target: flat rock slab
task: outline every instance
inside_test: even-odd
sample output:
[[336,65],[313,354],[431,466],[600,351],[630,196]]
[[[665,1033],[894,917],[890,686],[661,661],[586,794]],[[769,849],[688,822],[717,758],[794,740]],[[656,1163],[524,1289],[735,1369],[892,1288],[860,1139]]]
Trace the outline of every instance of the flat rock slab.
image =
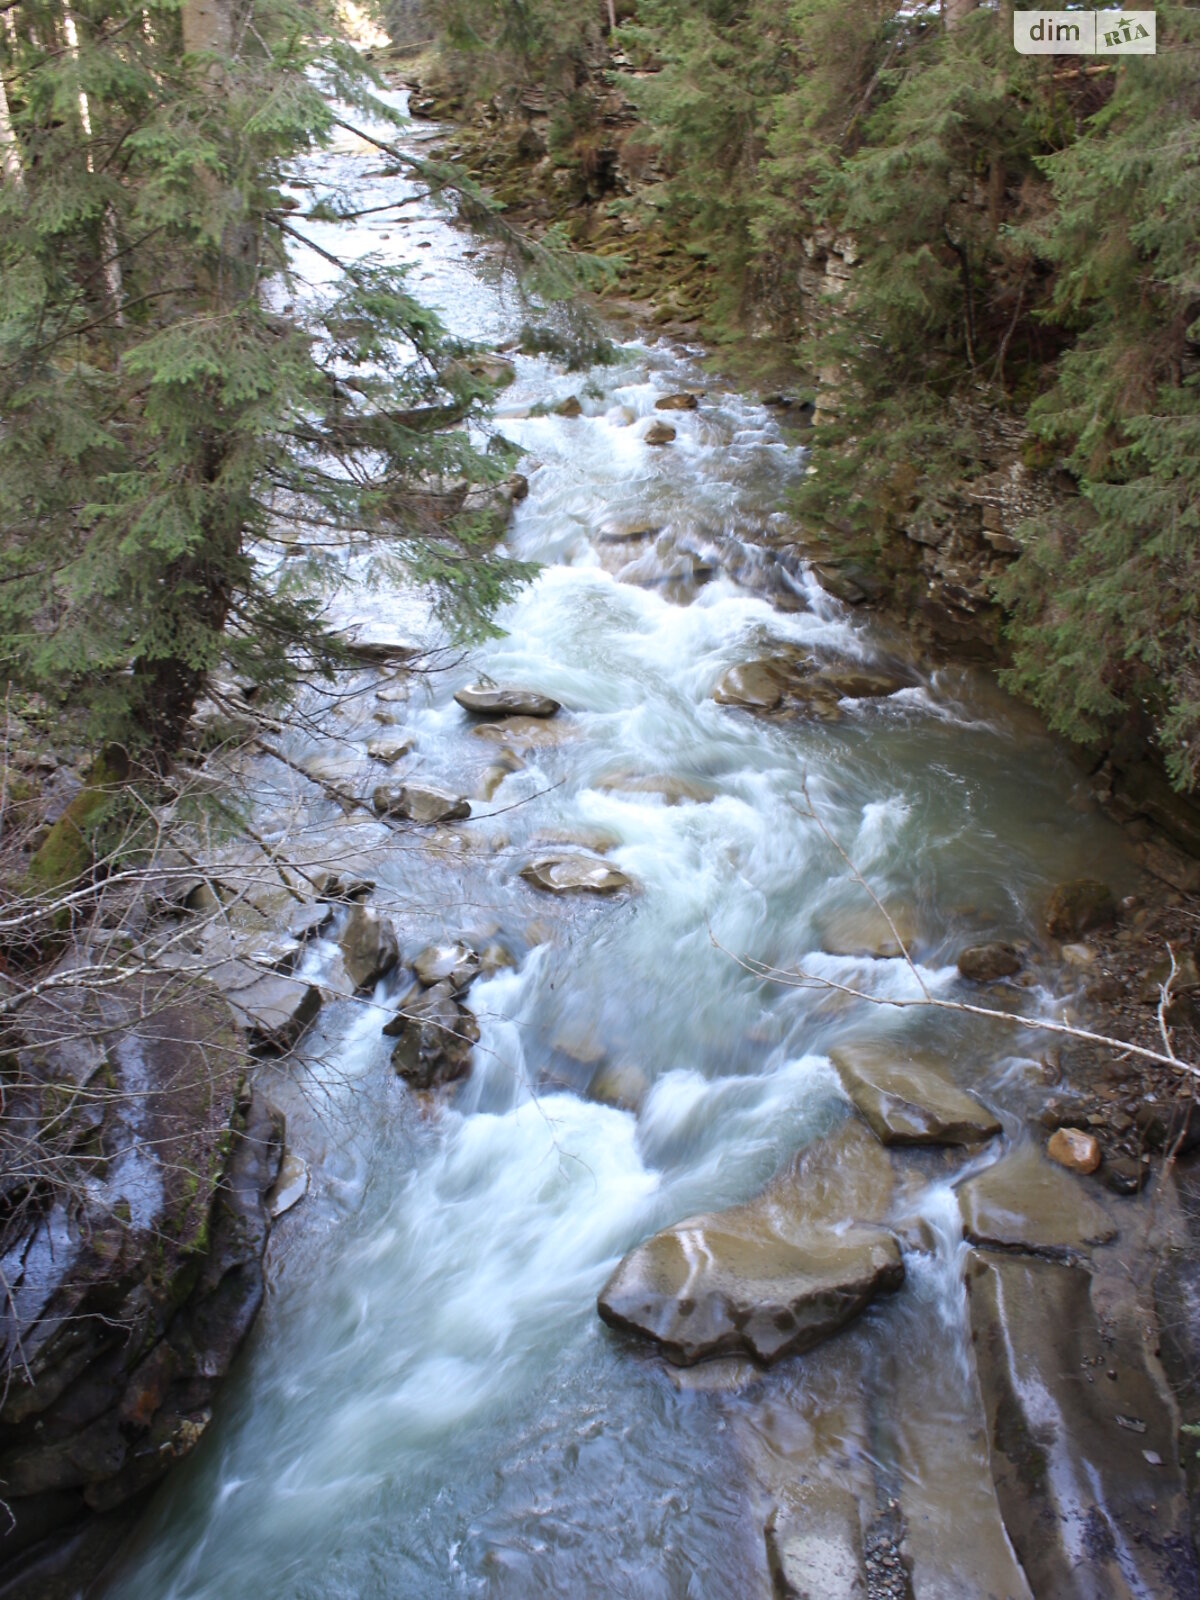
[[878,1293],[899,1288],[905,1274],[896,1238],[884,1230],[854,1223],[840,1232],[818,1229],[799,1239],[777,1231],[768,1212],[751,1204],[728,1212],[694,1217],[658,1234],[628,1254],[599,1294],[598,1313],[609,1326],[651,1338],[671,1362],[682,1367],[715,1356],[746,1355],[764,1364],[813,1348],[861,1312]]
[[854,1495],[823,1488],[804,1494],[797,1491],[774,1506],[764,1527],[768,1566],[777,1600],[867,1600],[868,1586],[862,1543],[861,1517]]
[[413,785],[380,785],[374,791],[373,804],[376,811],[384,816],[405,820],[422,825],[430,825],[446,821],[464,819],[471,815],[470,803],[467,799],[436,788]]
[[966,1270],[970,1319],[996,1490],[1007,1532],[1035,1595],[1055,1600],[1192,1600],[1200,1588],[1171,1409],[1147,1365],[1137,1332],[1124,1322],[1099,1324],[1092,1300],[1092,1275],[1078,1266],[973,1251]]
[[1113,1240],[1118,1230],[1088,1190],[1086,1180],[1071,1175],[1046,1160],[1033,1146],[1025,1146],[1006,1156],[960,1186],[957,1191],[966,1237],[971,1243],[1051,1256],[1068,1257],[1084,1253],[1092,1246]]
[[882,1143],[902,1145],[969,1145],[986,1140],[1001,1132],[1001,1124],[978,1100],[956,1087],[929,1057],[894,1044],[866,1042],[837,1048],[829,1053],[852,1102]]
[[322,994],[316,986],[287,975],[259,971],[245,963],[230,961],[209,975],[225,997],[239,1022],[246,1030],[253,1045],[269,1052],[285,1053],[296,1044],[321,1008]]
[[545,718],[552,716],[561,709],[560,702],[536,692],[517,689],[474,685],[454,693],[454,699],[460,707],[476,715],[492,718],[503,718],[514,716]]
[[610,895],[632,886],[633,879],[601,859],[573,856],[548,856],[529,864],[521,870],[521,877],[537,888],[555,894],[586,893],[596,895]]

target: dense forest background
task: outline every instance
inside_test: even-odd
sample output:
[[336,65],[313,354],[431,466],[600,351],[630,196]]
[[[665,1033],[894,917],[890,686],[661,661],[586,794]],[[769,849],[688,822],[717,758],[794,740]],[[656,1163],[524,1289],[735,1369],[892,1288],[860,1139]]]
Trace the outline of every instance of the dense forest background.
[[526,123],[523,182],[548,174],[559,217],[592,216],[578,237],[594,241],[603,215],[637,261],[650,239],[665,239],[694,266],[705,330],[717,339],[767,332],[813,380],[819,423],[799,515],[884,566],[898,530],[930,548],[969,511],[972,487],[995,470],[1003,440],[1033,488],[1016,532],[992,540],[1008,559],[991,589],[1006,613],[1006,682],[1038,704],[1055,728],[1083,743],[1149,739],[1179,790],[1200,784],[1200,644],[1197,631],[1200,451],[1200,10],[1172,3],[1157,8],[1158,54],[1146,57],[1025,57],[1014,51],[1010,8],[963,3],[897,9],[871,0],[565,0],[426,0],[423,28],[406,9],[399,29],[437,35],[440,102]]

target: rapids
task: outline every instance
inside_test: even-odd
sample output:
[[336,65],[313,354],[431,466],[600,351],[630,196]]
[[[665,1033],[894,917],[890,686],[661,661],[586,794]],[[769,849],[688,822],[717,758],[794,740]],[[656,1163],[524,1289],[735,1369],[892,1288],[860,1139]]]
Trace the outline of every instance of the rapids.
[[[474,796],[496,754],[451,696],[480,673],[557,697],[556,742],[530,749],[467,823],[398,835],[278,768],[259,771],[258,828],[298,859],[338,857],[377,881],[374,903],[395,917],[407,955],[437,936],[503,941],[517,961],[469,990],[482,1031],[470,1079],[427,1107],[391,1074],[380,1028],[402,983],[387,977],[370,1003],[335,998],[272,1087],[313,1175],[308,1198],[278,1226],[271,1248],[272,1291],[203,1441],[158,1495],[110,1595],[126,1600],[433,1600],[458,1596],[739,1600],[770,1593],[761,1531],[775,1482],[790,1473],[858,1496],[870,1515],[898,1497],[933,1595],[966,1595],[987,1542],[1002,1538],[975,1415],[953,1182],[992,1155],[907,1157],[900,1204],[913,1238],[906,1286],[832,1341],[763,1375],[682,1376],[600,1325],[595,1295],[622,1254],[664,1224],[751,1197],[795,1151],[837,1129],[851,1113],[826,1052],[851,1034],[926,1037],[954,1048],[957,1076],[1006,1119],[1040,1073],[1037,1037],[949,1017],[872,1008],[835,991],[764,983],[737,964],[741,955],[902,997],[916,992],[905,963],[826,953],[828,929],[866,899],[805,809],[801,788],[879,895],[911,917],[924,978],[933,993],[957,993],[956,951],[979,938],[1031,939],[1046,888],[1102,861],[1119,888],[1121,845],[1059,746],[980,675],[912,660],[915,684],[886,700],[844,703],[840,721],[770,722],[713,702],[712,689],[729,666],[789,645],[870,664],[904,659],[905,643],[825,594],[808,575],[782,576],[768,543],[788,531],[787,492],[807,462],[764,405],[712,378],[694,351],[616,331],[618,362],[583,374],[522,354],[497,410],[531,483],[507,541],[543,571],[501,617],[505,635],[413,682],[408,701],[375,698],[387,674],[363,671],[358,696],[308,706],[327,743],[298,721],[284,742],[297,763],[334,742],[339,779],[370,792],[366,743],[391,715],[417,743],[405,772]],[[492,347],[512,339],[527,314],[481,244],[348,136],[301,175],[317,187],[351,189],[364,206],[406,202],[354,224],[302,223],[323,248],[411,263],[411,285],[459,333]],[[638,888],[615,902],[541,896],[517,875],[540,841],[596,839]],[[341,614],[367,637],[442,642],[414,596],[369,586],[364,580]],[[699,410],[668,415],[679,436],[659,450],[641,442],[657,397],[682,389],[704,391]],[[336,927],[309,950],[305,971],[337,989]],[[601,1064],[620,1070],[624,1104],[602,1104],[586,1091]],[[690,786],[674,805],[635,780],[666,776]],[[1036,967],[1025,1008],[1062,1006]],[[582,416],[529,414],[577,394]],[[325,263],[298,249],[297,271],[319,284]],[[639,542],[611,537],[625,523],[658,530]]]

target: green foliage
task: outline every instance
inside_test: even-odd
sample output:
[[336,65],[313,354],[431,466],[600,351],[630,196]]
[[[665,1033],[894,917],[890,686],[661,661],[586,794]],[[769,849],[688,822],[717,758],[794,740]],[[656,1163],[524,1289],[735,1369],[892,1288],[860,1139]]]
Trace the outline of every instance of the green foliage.
[[[228,60],[183,51],[184,6],[73,6],[26,2],[10,8],[2,55],[12,140],[0,212],[0,650],[8,682],[85,715],[90,738],[161,756],[173,748],[207,673],[222,660],[277,695],[301,672],[336,666],[340,647],[321,625],[325,586],[344,575],[346,543],[374,534],[377,563],[432,586],[440,610],[462,634],[477,633],[526,572],[489,549],[449,494],[432,515],[429,484],[496,482],[507,468],[503,456],[479,451],[467,430],[483,416],[487,387],[465,377],[435,317],[409,294],[402,273],[367,261],[339,268],[324,299],[300,298],[283,313],[269,282],[289,288],[288,244],[304,230],[281,201],[287,163],[325,142],[333,128],[332,98],[382,114],[355,56],[330,40],[333,21],[316,6],[264,0]],[[416,419],[447,405],[460,427],[434,432]],[[310,551],[304,563],[279,559],[298,545]]]

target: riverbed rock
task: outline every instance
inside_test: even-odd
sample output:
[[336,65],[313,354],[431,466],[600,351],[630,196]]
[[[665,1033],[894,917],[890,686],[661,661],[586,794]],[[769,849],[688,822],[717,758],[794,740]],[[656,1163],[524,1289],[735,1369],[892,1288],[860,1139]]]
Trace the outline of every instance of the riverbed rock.
[[867,1600],[868,1586],[862,1544],[861,1517],[854,1496],[844,1491],[816,1486],[790,1493],[770,1512],[764,1528],[768,1563],[775,1600]]
[[1090,1175],[1099,1168],[1102,1158],[1101,1146],[1095,1136],[1075,1128],[1061,1127],[1053,1133],[1047,1144],[1047,1156],[1066,1170],[1083,1175]]
[[609,518],[597,530],[596,536],[599,541],[606,543],[622,543],[638,541],[657,536],[662,530],[661,525],[652,523],[647,518]]
[[413,738],[400,736],[383,736],[370,740],[367,745],[367,753],[370,758],[386,765],[392,765],[413,751],[414,743]]
[[293,1151],[286,1151],[283,1156],[276,1181],[266,1199],[266,1206],[272,1220],[276,1220],[293,1208],[303,1199],[308,1190],[310,1179],[309,1168],[303,1158]]
[[1170,1405],[1149,1367],[1136,1324],[1145,1318],[1097,1317],[1092,1275],[1081,1267],[988,1252],[972,1252],[966,1271],[971,1328],[997,1494],[1008,1535],[1035,1594],[1056,1600],[1181,1600],[1196,1595],[1199,1583]]
[[649,1337],[672,1364],[684,1366],[716,1356],[747,1355],[764,1364],[813,1348],[862,1311],[877,1293],[898,1289],[905,1273],[895,1237],[881,1229],[851,1223],[840,1231],[783,1231],[765,1209],[752,1204],[726,1212],[693,1217],[656,1235],[625,1257],[601,1292],[597,1303],[602,1320],[616,1329]]
[[905,1276],[899,1247],[892,1233],[875,1222],[890,1209],[894,1181],[888,1157],[871,1135],[851,1119],[837,1132],[807,1148],[756,1199],[727,1211],[693,1217],[655,1235],[626,1256],[599,1295],[599,1314],[612,1327],[649,1337],[675,1366],[726,1355],[748,1356],[764,1364],[812,1348],[862,1311],[876,1294],[897,1288]]
[[735,665],[724,674],[713,693],[714,700],[719,704],[737,706],[756,711],[770,711],[781,705],[792,673],[791,663],[768,659],[759,659]]
[[650,1082],[645,1072],[636,1065],[627,1063],[601,1065],[588,1084],[588,1097],[598,1103],[633,1112],[639,1111],[650,1088]]
[[698,409],[699,399],[696,394],[688,392],[678,392],[663,396],[655,401],[655,409],[662,411],[686,411]]
[[480,956],[462,941],[455,941],[427,947],[413,959],[412,964],[416,977],[423,987],[430,988],[440,983],[448,983],[455,996],[464,993],[480,972]]
[[901,958],[906,948],[912,956],[918,937],[916,918],[909,908],[899,905],[887,905],[887,918],[875,905],[859,907],[844,907],[824,913],[818,918],[817,929],[821,949],[828,954],[857,958],[884,959]]
[[970,1145],[990,1139],[1001,1131],[1001,1123],[977,1100],[954,1085],[927,1054],[887,1042],[867,1041],[838,1047],[829,1053],[851,1100],[881,1142],[888,1145]]
[[553,413],[563,418],[572,419],[579,417],[582,413],[582,406],[578,397],[573,395],[552,407]]
[[1086,1254],[1091,1246],[1111,1241],[1118,1232],[1105,1211],[1082,1184],[1042,1156],[1035,1148],[1026,1144],[958,1187],[957,1193],[966,1237],[972,1244],[1023,1251],[1049,1257],[1070,1258]]
[[405,784],[377,786],[373,793],[374,809],[383,816],[405,820],[421,825],[428,825],[467,818],[472,814],[468,799],[434,787]]
[[516,366],[505,357],[494,353],[483,353],[457,360],[450,365],[460,368],[471,376],[496,388],[505,387],[512,384],[516,377]]
[[396,966],[399,956],[399,949],[396,931],[391,921],[377,912],[361,904],[356,904],[350,913],[339,943],[347,975],[356,989],[370,986]]
[[969,947],[961,951],[957,959],[957,967],[961,976],[973,982],[986,983],[1010,977],[1020,971],[1022,964],[1021,956],[1012,944],[997,941]]
[[652,423],[643,436],[644,442],[652,446],[662,446],[674,441],[676,437],[676,430],[673,426],[656,421]]
[[479,1025],[473,1014],[458,1002],[451,984],[443,981],[403,1002],[401,1012],[383,1031],[397,1038],[390,1057],[393,1070],[415,1088],[426,1089],[463,1078],[469,1069],[471,1051],[479,1036]]
[[1090,931],[1108,926],[1116,921],[1117,907],[1114,895],[1107,885],[1095,879],[1079,879],[1059,885],[1052,892],[1047,903],[1045,922],[1047,932],[1054,938],[1073,940]]
[[535,749],[555,747],[578,736],[578,725],[558,718],[551,720],[539,717],[511,716],[496,720],[482,721],[471,729],[472,735],[485,742],[497,744],[514,752],[525,752]]
[[539,719],[553,716],[562,708],[559,702],[538,692],[484,685],[472,685],[455,693],[454,700],[464,709],[476,715],[491,718],[525,717]]
[[318,986],[282,973],[264,972],[248,962],[230,961],[213,968],[209,974],[210,980],[224,996],[247,1035],[250,1046],[266,1054],[284,1054],[294,1047],[318,1013],[322,1004],[322,995]]
[[708,803],[715,799],[718,792],[715,786],[700,779],[670,774],[650,774],[618,772],[596,779],[594,788],[607,792],[648,795],[661,798],[669,807],[686,802],[701,804]]
[[631,887],[632,879],[604,860],[585,856],[557,855],[543,857],[523,868],[520,875],[533,886],[554,894],[586,893],[596,895],[611,895]]

